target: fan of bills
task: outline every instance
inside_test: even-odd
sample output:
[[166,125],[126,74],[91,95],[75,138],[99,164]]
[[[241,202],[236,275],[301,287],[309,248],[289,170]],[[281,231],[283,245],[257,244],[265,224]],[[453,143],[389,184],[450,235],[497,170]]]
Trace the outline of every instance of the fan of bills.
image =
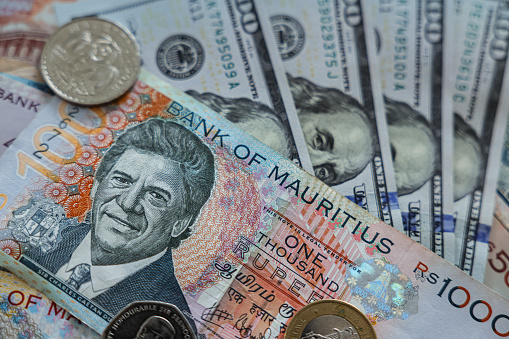
[[[121,322],[138,321],[132,337],[162,327],[167,312],[168,335],[196,338],[308,338],[369,337],[338,306],[330,305],[331,312],[299,325],[289,325],[297,311],[318,300],[337,299],[359,311],[379,338],[428,337],[509,337],[509,212],[509,2],[490,0],[384,0],[197,0],[25,1],[0,1],[0,262],[0,337],[54,338],[85,337],[121,338],[127,334],[115,333]],[[171,303],[182,315],[171,317],[164,307],[153,314],[160,303]],[[153,315],[142,327],[139,312]]]

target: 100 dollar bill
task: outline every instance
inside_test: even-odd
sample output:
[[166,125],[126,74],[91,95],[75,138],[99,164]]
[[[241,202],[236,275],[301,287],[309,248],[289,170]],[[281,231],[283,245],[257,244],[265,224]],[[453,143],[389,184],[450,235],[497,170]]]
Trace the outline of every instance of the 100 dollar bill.
[[[351,302],[370,318],[379,337],[444,336],[495,337],[509,334],[509,302],[431,252],[365,211],[257,140],[251,137],[195,100],[143,70],[131,93],[108,105],[89,109],[68,104],[56,98],[43,110],[7,151],[0,161],[0,191],[4,196],[0,219],[4,239],[8,234],[18,250],[10,253],[0,252],[0,263],[34,285],[100,333],[115,313],[134,300],[159,300],[177,305],[188,317],[194,330],[210,338],[262,337],[283,338],[288,323],[299,309],[315,300],[332,298]],[[448,318],[446,326],[428,326]]]
[[57,16],[61,25],[78,16],[96,15],[122,24],[131,31],[139,43],[143,65],[162,79],[184,90],[277,151],[300,164],[307,170],[312,169],[296,113],[280,62],[276,47],[270,35],[270,26],[260,7],[252,1],[237,2],[233,0],[196,2],[155,0],[132,2],[117,1],[70,4],[56,8]]
[[367,37],[373,32],[366,29],[362,17],[363,7],[362,3],[337,0],[309,1],[280,1],[262,0],[271,19],[274,34],[280,51],[311,159],[316,177],[385,222],[403,231],[400,211],[398,205],[385,117],[380,87],[375,75],[377,65],[368,62]]
[[442,113],[442,68],[443,34],[442,21],[445,16],[442,1],[418,1],[409,2],[392,1],[382,2],[366,2],[365,21],[376,33],[378,45],[374,41],[367,46],[379,49],[374,62],[379,63],[380,79],[384,95],[390,142],[393,153],[394,170],[398,192],[398,198],[406,233],[413,239],[451,262],[455,259],[454,227],[452,219],[452,197],[448,198],[446,194],[452,194],[452,186],[447,186],[450,181],[444,183],[443,173],[452,173],[452,168],[447,160],[452,157],[452,144],[453,132],[452,115],[448,112]]
[[445,61],[448,72],[444,78],[447,94],[443,98],[451,103],[450,108],[454,115],[454,186],[453,190],[456,244],[457,252],[456,264],[466,272],[479,280],[483,279],[487,256],[489,231],[492,220],[500,157],[503,145],[505,128],[509,109],[509,99],[505,94],[509,89],[509,70],[507,66],[507,46],[509,42],[508,30],[504,24],[509,11],[509,4],[505,2],[469,0],[446,4],[452,9],[448,12],[454,15],[454,27],[447,29],[448,41],[456,41],[447,46],[453,51]]

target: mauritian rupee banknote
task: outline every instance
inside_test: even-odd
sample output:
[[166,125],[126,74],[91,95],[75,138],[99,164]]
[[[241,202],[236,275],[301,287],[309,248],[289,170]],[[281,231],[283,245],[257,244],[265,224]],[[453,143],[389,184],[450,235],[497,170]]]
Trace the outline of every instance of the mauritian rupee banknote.
[[506,196],[501,195],[499,191],[495,199],[495,208],[493,221],[491,227],[488,248],[489,253],[485,270],[484,283],[486,285],[504,297],[509,300],[509,202]]
[[16,80],[6,75],[0,74],[0,156],[4,152],[19,134],[28,124],[42,108],[46,103],[50,101],[53,95],[35,88],[25,83]]
[[264,0],[263,3],[270,18],[306,141],[316,177],[385,222],[403,231],[400,211],[398,205],[387,130],[379,81],[374,77],[376,65],[368,63],[368,52],[365,39],[373,32],[365,30],[361,15],[363,10],[359,1],[324,0],[316,1],[290,1]]
[[208,338],[283,338],[287,325],[297,311],[310,302],[325,298],[340,299],[355,305],[370,318],[379,338],[440,337],[501,337],[509,334],[509,302],[436,255],[378,219],[197,101],[143,70],[131,93],[107,106],[90,109],[74,106],[55,98],[19,136],[0,160],[0,190],[6,197],[0,215],[0,228],[16,246],[16,256],[0,251],[0,264],[16,273],[100,333],[113,315],[134,300],[158,300],[173,303],[186,314],[194,330]]
[[495,198],[495,204],[488,245],[488,258],[485,270],[484,283],[507,299],[509,299],[509,131],[506,127],[504,145],[499,170],[499,174],[497,186],[497,194]]
[[[37,67],[42,49],[49,35],[54,32],[57,26],[56,18],[54,13],[53,6],[55,0],[4,0],[0,2],[0,71],[23,76],[34,80],[43,81]],[[63,1],[68,2],[76,0],[59,0],[59,3]]]
[[[0,270],[0,338],[7,338],[55,339],[66,339],[99,338],[99,334],[95,332],[58,305],[14,275],[8,272]],[[1,243],[3,251],[9,248],[4,239]]]
[[275,43],[271,34],[268,19],[252,1],[205,1],[191,2],[182,0],[174,1],[155,0],[151,1],[127,2],[117,0],[79,3],[56,8],[59,23],[63,24],[78,16],[95,15],[115,21],[130,29],[140,46],[143,65],[162,79],[189,93],[249,133],[289,158],[302,164],[303,168],[312,171],[311,165],[291,96],[288,88]]
[[452,218],[452,197],[443,197],[452,193],[452,185],[450,181],[443,186],[442,172],[453,172],[447,165],[452,163],[442,160],[452,158],[453,125],[452,114],[442,114],[442,59],[443,27],[442,22],[445,15],[441,0],[435,1],[420,0],[416,1],[365,1],[364,20],[368,28],[375,30],[377,39],[367,46],[378,49],[372,63],[379,62],[380,80],[383,92],[399,202],[406,234],[416,241],[448,260],[454,263],[454,226]]
[[[509,91],[509,71],[507,65],[507,47],[509,43],[509,30],[505,24],[509,13],[509,3],[504,1],[482,1],[468,0],[447,3],[451,8],[451,20],[447,20],[445,34],[449,36],[447,48],[454,49],[445,60],[446,72],[443,85],[446,89],[444,99],[451,103],[450,108],[454,115],[454,157],[453,161],[454,187],[453,191],[457,264],[463,270],[482,282],[488,249],[488,237],[492,220],[500,157],[504,139],[504,132],[509,109],[509,97],[503,94]],[[456,23],[449,29],[451,22]]]

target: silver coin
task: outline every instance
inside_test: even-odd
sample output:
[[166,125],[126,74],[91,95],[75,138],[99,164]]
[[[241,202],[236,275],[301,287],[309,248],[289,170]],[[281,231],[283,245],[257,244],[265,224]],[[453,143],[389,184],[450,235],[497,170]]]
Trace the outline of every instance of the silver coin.
[[102,339],[146,338],[177,339],[196,339],[196,335],[187,319],[177,307],[168,303],[153,301],[133,302],[126,307],[115,316],[108,325],[102,334]]
[[111,101],[125,93],[137,79],[140,68],[140,55],[138,46],[132,34],[118,25],[111,22],[95,18],[76,19],[62,27],[49,38],[42,52],[40,68],[44,79],[56,94],[68,101],[79,104],[88,105],[102,104]]

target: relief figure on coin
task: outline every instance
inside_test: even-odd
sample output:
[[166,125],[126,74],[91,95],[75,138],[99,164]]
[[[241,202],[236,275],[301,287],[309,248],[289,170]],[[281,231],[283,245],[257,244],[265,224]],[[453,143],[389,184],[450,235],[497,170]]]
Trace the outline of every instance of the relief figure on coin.
[[[152,300],[172,303],[183,312],[190,311],[174,272],[172,251],[195,232],[193,225],[211,194],[215,179],[214,154],[197,136],[178,124],[158,119],[151,119],[126,130],[106,153],[97,169],[90,196],[92,200],[91,210],[84,221],[75,227],[67,227],[62,232],[62,239],[55,249],[46,253],[36,248],[29,249],[25,254],[54,274],[68,285],[114,314],[132,302],[139,300]],[[196,331],[195,324],[191,321],[192,328]]]
[[198,100],[219,114],[268,146],[277,151],[284,156],[290,158],[290,148],[292,144],[291,134],[286,128],[281,118],[268,106],[262,103],[245,98],[225,98],[212,93],[201,93],[192,90],[185,92]]
[[74,93],[81,95],[93,95],[105,90],[112,90],[111,85],[117,83],[121,75],[120,70],[116,67],[123,64],[122,58],[122,51],[120,47],[113,39],[110,35],[103,33],[99,35],[93,33],[90,31],[86,30],[76,35],[72,36],[63,44],[58,45],[53,53],[54,60],[60,69],[58,72],[61,78]]
[[348,320],[336,315],[321,315],[311,320],[305,327],[301,336],[302,339],[359,339],[360,337],[352,324]]
[[159,339],[175,339],[176,332],[172,324],[166,319],[162,317],[158,316],[152,316],[145,321],[140,328],[134,339],[152,339],[150,338]]
[[317,85],[303,78],[296,78],[287,74],[290,87],[297,111],[304,136],[315,172],[315,176],[329,186],[338,185],[354,178],[361,173],[374,156],[375,132],[374,125],[360,104],[352,97],[334,88],[328,88]]
[[400,196],[412,193],[416,191],[431,179],[436,170],[439,160],[439,151],[437,140],[431,127],[427,119],[406,103],[385,97],[385,109],[390,140],[391,150],[398,195]]

